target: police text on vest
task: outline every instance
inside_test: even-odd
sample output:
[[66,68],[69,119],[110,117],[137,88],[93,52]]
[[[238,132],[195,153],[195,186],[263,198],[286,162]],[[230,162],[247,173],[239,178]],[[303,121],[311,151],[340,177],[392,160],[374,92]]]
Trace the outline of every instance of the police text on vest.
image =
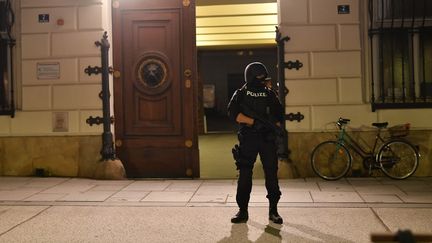
[[246,95],[254,97],[267,97],[267,93],[265,92],[254,92],[248,91],[247,90]]

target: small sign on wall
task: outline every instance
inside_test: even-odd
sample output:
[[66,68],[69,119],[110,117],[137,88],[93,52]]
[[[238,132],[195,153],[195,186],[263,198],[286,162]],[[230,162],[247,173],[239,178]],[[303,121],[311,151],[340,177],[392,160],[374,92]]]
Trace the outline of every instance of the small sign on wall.
[[40,14],[39,13],[38,18],[39,23],[49,23],[49,14]]
[[68,112],[53,112],[53,118],[52,122],[53,126],[53,132],[68,132]]
[[60,77],[60,63],[58,62],[55,62],[51,63],[37,63],[37,78],[40,79],[59,79]]
[[337,6],[338,10],[338,14],[350,14],[350,5],[339,5]]

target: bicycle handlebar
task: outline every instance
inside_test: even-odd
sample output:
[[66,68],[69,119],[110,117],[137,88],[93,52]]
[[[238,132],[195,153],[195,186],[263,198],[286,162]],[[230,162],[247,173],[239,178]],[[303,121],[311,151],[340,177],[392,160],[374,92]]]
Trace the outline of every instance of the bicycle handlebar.
[[336,124],[338,125],[339,129],[341,129],[343,125],[349,124],[347,123],[350,122],[350,119],[342,118],[340,117],[337,122]]
[[347,124],[350,120],[351,119],[342,118],[340,117],[338,121],[339,122],[345,124]]

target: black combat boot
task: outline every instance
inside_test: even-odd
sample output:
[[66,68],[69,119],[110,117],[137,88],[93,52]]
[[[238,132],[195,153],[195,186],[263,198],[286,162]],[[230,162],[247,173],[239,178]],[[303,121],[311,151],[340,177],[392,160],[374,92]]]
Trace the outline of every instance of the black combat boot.
[[269,213],[269,221],[270,219],[273,223],[277,224],[281,224],[283,223],[283,219],[282,218],[278,213],[277,208],[276,206],[272,206],[271,208],[270,206]]
[[240,209],[237,214],[233,217],[231,218],[231,222],[234,223],[243,223],[247,222],[248,218],[248,211],[243,209]]

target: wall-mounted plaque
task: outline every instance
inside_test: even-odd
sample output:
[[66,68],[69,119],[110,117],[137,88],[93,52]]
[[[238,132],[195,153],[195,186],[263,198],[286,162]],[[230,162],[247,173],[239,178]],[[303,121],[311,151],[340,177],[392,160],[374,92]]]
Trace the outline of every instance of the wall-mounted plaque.
[[53,128],[53,132],[68,132],[69,130],[69,125],[68,112],[53,112],[53,118],[52,122]]
[[59,79],[60,77],[60,63],[58,62],[54,62],[50,63],[37,63],[37,78],[40,79]]

